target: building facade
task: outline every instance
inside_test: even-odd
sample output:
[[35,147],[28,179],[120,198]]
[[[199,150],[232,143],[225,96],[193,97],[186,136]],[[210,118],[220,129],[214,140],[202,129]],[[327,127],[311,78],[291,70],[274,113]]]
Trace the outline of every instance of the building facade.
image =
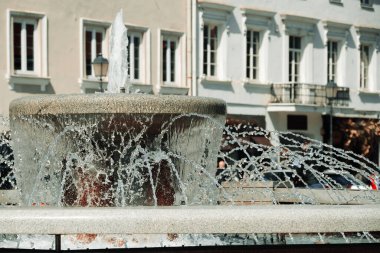
[[[0,2],[0,30],[2,34],[0,41],[0,114],[7,116],[10,101],[21,96],[47,94],[92,93],[100,89],[99,79],[95,77],[92,62],[100,52],[107,58],[109,54],[109,41],[111,30],[111,25],[117,13],[122,9],[125,23],[128,29],[129,47],[129,65],[130,81],[134,88],[146,93],[165,94],[188,94],[191,83],[189,77],[190,73],[191,35],[190,19],[191,9],[190,0],[167,0],[153,1],[115,0],[111,1],[103,0],[86,1],[70,0],[65,1],[53,0],[5,0]],[[102,85],[106,88],[107,84],[107,78]]]
[[[98,54],[108,57],[111,25],[118,11],[123,10],[125,24],[128,29],[129,75],[134,90],[145,93],[189,95],[220,98],[227,101],[228,121],[251,123],[269,130],[290,131],[325,142],[332,142],[339,147],[352,146],[354,142],[345,139],[349,134],[339,135],[342,131],[350,133],[362,125],[380,121],[380,3],[376,0],[158,0],[137,1],[133,0],[89,0],[1,0],[0,5],[0,30],[3,34],[0,41],[0,116],[7,116],[10,101],[21,96],[47,94],[92,93],[100,90],[101,84],[106,88],[107,78],[102,84],[95,75],[91,63]],[[375,161],[379,160],[379,137],[369,137],[365,140]],[[327,97],[327,87],[335,87],[334,96]]]
[[[339,139],[337,126],[340,121],[361,119],[367,121],[380,119],[380,3],[376,1],[342,0],[269,0],[265,1],[259,0],[198,0],[196,21],[198,42],[196,50],[198,57],[197,61],[194,93],[200,96],[210,96],[225,99],[228,105],[228,118],[250,122],[270,130],[295,132],[311,138],[326,142],[334,141],[337,147]],[[376,137],[371,145],[372,152],[379,156],[378,141]],[[333,96],[328,96],[328,87],[336,87]]]

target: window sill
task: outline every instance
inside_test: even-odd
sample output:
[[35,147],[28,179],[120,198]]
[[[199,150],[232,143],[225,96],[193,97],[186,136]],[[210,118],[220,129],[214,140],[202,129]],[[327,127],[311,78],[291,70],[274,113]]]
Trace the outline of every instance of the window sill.
[[255,80],[244,80],[244,86],[251,87],[269,88],[272,87],[267,83],[263,83],[259,81]]
[[224,80],[218,79],[214,77],[210,77],[202,76],[200,80],[203,85],[213,84],[224,85],[231,85],[232,83],[232,81],[230,80]]
[[358,93],[360,94],[358,95],[380,95],[380,91],[372,91],[365,89],[359,89]]
[[10,77],[9,75],[8,81],[10,88],[10,89],[14,90],[15,88],[15,86],[22,85],[40,86],[41,93],[46,91],[46,87],[50,84],[50,77],[26,76],[28,75],[11,75]]
[[335,5],[342,6],[343,6],[343,2],[340,0],[330,0],[330,3]]
[[[100,81],[96,80],[84,79],[82,79],[79,81],[81,89],[85,94],[86,92],[86,90],[99,90],[100,88]],[[108,85],[108,83],[107,81],[103,81],[102,84],[103,89],[106,90]]]
[[153,86],[149,84],[139,83],[133,83],[133,81],[130,88],[130,92],[133,93],[138,93],[153,94]]
[[169,85],[161,85],[160,89],[159,94],[168,95],[188,95],[189,89],[188,87],[173,86]]
[[368,5],[362,4],[361,7],[363,10],[374,11],[374,9],[372,5]]

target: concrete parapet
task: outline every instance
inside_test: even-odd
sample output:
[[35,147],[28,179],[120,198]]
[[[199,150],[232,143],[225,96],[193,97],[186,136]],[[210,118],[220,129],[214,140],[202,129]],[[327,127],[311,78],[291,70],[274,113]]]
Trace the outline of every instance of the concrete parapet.
[[195,233],[199,234],[206,233],[302,233],[335,232],[380,231],[380,205],[258,205],[254,206],[202,206],[150,207],[106,208],[80,208],[36,207],[8,207],[0,208],[0,234],[71,234],[84,233],[107,234],[140,234]]

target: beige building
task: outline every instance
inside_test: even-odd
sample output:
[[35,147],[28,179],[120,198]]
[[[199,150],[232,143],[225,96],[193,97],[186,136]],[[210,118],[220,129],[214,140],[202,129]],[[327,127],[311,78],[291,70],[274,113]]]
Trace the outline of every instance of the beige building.
[[[16,98],[28,95],[80,93],[91,93],[100,89],[100,82],[94,75],[93,68],[91,64],[94,58],[101,52],[107,59],[109,52],[109,40],[112,23],[118,11],[122,9],[129,36],[129,70],[131,82],[135,88],[145,92],[159,94],[188,94],[191,83],[191,18],[191,0],[145,0],[141,1],[131,0],[64,0],[1,0],[0,5],[0,30],[2,34],[0,42],[0,115],[8,115],[9,103]],[[105,78],[104,88],[107,86]]]

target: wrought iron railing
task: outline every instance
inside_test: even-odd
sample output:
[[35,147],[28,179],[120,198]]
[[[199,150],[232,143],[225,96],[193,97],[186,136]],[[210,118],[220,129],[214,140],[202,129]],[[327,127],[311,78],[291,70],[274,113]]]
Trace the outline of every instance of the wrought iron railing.
[[[328,104],[328,100],[326,94],[326,85],[320,85],[300,83],[282,83],[280,84],[272,84],[271,91],[272,89],[272,96],[271,103],[290,103],[310,105],[315,105],[324,106]],[[345,87],[337,87],[337,94],[333,101],[334,105],[347,106],[350,99],[349,92],[349,88]]]

